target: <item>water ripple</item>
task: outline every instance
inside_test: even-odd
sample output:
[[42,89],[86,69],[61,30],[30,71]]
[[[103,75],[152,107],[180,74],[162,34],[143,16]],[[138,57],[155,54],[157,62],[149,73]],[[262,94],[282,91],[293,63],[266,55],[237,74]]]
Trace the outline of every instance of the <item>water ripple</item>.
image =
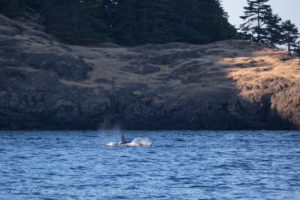
[[167,132],[161,131],[154,132],[140,131],[126,132],[126,136],[130,139],[142,137],[151,138],[152,145],[144,147],[110,147],[105,145],[111,141],[118,141],[120,137],[120,132],[114,131],[104,131],[76,132],[72,131],[58,132],[7,132],[1,131],[0,136],[0,199],[114,199],[207,199],[266,199],[279,200],[283,199],[298,200],[300,195],[300,132],[234,131],[171,131]]

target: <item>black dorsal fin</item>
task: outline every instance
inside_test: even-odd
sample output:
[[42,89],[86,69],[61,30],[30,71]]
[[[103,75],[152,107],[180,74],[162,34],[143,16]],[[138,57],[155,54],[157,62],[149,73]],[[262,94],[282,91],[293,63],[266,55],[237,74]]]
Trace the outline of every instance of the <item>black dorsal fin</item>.
[[122,142],[125,143],[126,141],[124,135],[124,133],[122,133]]

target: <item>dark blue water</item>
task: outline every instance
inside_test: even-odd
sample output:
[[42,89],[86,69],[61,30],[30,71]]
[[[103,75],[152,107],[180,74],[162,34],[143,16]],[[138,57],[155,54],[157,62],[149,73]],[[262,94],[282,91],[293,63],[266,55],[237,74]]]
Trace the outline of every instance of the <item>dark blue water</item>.
[[206,131],[198,132],[184,131],[162,132],[126,132],[127,139],[132,139],[136,137],[150,137],[153,145],[145,147],[105,146],[111,141],[116,142],[120,140],[120,132],[99,132],[0,132],[0,199],[6,200],[25,199],[120,199],[168,199],[172,200],[189,199],[245,199],[300,200],[300,132],[220,132]]

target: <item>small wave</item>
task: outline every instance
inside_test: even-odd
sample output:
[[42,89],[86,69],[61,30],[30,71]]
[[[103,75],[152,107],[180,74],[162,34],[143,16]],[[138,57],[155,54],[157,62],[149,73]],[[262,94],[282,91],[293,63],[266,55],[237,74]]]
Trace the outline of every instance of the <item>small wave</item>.
[[105,145],[110,146],[114,146],[118,144],[114,142],[113,142],[111,142]]
[[150,146],[152,143],[150,139],[148,138],[144,138],[140,137],[138,138],[134,138],[134,140],[126,145],[130,146]]
[[[119,145],[122,146],[150,146],[152,143],[150,139],[149,138],[137,137],[139,138],[134,138],[131,142],[123,145]],[[120,144],[115,142],[114,142],[110,142],[106,145],[109,146],[117,146]]]

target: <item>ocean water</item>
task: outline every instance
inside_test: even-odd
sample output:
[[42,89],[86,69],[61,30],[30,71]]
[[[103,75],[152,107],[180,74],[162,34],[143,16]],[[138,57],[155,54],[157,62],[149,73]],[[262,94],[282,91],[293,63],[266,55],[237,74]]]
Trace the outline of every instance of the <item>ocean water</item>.
[[56,132],[9,132],[1,131],[0,136],[0,199],[6,200],[29,199],[61,199],[65,200],[72,199],[168,199],[172,200],[203,199],[211,200],[216,199],[226,200],[241,199],[300,200],[300,132],[237,131],[167,131],[158,131],[154,132],[142,131],[125,131],[126,139],[130,141],[135,140],[134,145],[120,146],[115,144],[119,142],[121,133],[117,131],[100,131],[76,132],[72,131]]

